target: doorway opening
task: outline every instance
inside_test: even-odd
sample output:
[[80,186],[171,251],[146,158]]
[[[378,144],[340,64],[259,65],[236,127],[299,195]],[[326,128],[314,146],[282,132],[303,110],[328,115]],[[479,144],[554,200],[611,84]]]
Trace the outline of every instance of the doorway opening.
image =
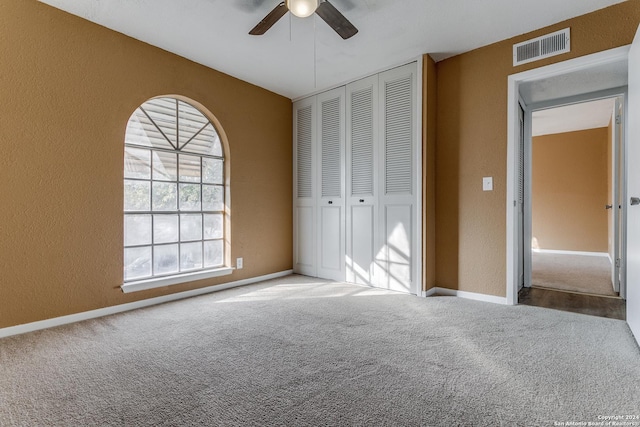
[[567,310],[625,320],[625,301],[620,296],[620,267],[624,258],[621,213],[622,198],[623,132],[623,96],[617,96],[540,109],[531,108],[531,137],[526,142],[524,152],[527,182],[526,197],[530,199],[531,210],[525,213],[526,229],[531,229],[531,256],[523,259],[530,276],[525,278],[524,287],[519,293],[519,303]]
[[620,284],[619,266],[622,258],[620,208],[620,172],[623,162],[620,156],[622,144],[622,97],[596,100],[532,111],[531,136],[527,152],[531,157],[526,163],[531,166],[528,196],[531,200],[531,212],[526,217],[531,223],[531,258],[523,261],[531,263],[530,286],[612,297],[619,296]]
[[[562,299],[558,292],[568,293],[568,310],[579,311],[580,300],[608,298],[619,305],[621,310],[605,308],[607,317],[624,318],[625,302],[618,296],[624,296],[625,194],[623,174],[625,163],[624,126],[624,107],[626,96],[628,48],[624,47],[509,76],[509,124],[507,204],[507,299],[510,304],[528,303],[534,290],[554,293],[542,299],[557,301]],[[599,123],[591,118],[590,123],[575,124],[581,119],[588,121],[585,111],[600,112]],[[591,283],[597,276],[597,283]]]

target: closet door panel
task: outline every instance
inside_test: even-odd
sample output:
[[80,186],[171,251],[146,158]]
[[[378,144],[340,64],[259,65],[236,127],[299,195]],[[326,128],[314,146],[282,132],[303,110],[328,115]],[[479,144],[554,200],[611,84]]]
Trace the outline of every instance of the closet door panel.
[[384,182],[385,196],[402,195],[411,196],[413,192],[413,170],[414,141],[413,93],[414,89],[412,74],[396,76],[386,76],[387,80],[383,80],[384,100],[383,107],[384,119],[383,123],[384,129],[383,137],[384,169]]
[[387,266],[388,278],[386,287],[392,290],[409,293],[412,291],[411,286],[411,268],[413,263],[412,246],[412,238],[413,234],[412,223],[412,205],[389,205],[385,206],[385,239],[386,243],[385,247],[384,260]]
[[319,177],[318,182],[318,191],[319,195],[318,204],[318,277],[343,281],[345,280],[345,177],[345,88],[343,87],[317,95],[317,104],[318,142],[317,153]]
[[376,272],[375,255],[377,251],[378,222],[377,201],[378,193],[377,168],[378,98],[378,75],[347,84],[347,175],[347,282],[376,286]]
[[295,209],[295,220],[296,228],[295,233],[297,237],[296,266],[297,272],[305,274],[312,274],[315,266],[315,257],[314,242],[312,238],[314,227],[314,207],[310,206],[297,206]]
[[293,269],[297,273],[313,276],[317,275],[316,226],[316,211],[317,207],[316,198],[316,169],[315,160],[316,142],[315,138],[316,130],[316,99],[312,97],[294,103],[293,155],[294,159],[293,217],[294,227]]
[[320,263],[319,267],[323,271],[337,272],[341,271],[344,260],[340,253],[342,236],[341,232],[342,226],[341,222],[343,207],[337,207],[321,206],[320,211],[320,227],[322,231],[320,235]]
[[418,205],[416,175],[418,131],[417,133],[416,79],[417,67],[414,63],[379,74],[380,108],[380,168],[382,172],[379,182],[382,189],[379,199],[380,227],[383,231],[377,261],[383,270],[379,285],[386,288],[409,293],[419,293],[417,245],[418,241],[416,222]]
[[374,285],[373,279],[374,275],[375,258],[374,233],[375,228],[374,213],[374,209],[372,205],[366,206],[360,206],[356,205],[351,207],[351,220],[348,226],[350,233],[350,252],[347,258],[347,281],[354,283],[366,285]]

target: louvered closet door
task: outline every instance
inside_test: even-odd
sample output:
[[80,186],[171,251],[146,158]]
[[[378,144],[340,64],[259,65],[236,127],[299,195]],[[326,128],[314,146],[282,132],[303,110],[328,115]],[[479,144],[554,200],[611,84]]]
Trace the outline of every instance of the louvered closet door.
[[345,205],[344,201],[345,183],[344,176],[345,118],[345,88],[343,87],[317,95],[318,133],[317,165],[319,172],[318,187],[318,239],[318,277],[342,281],[345,281]]
[[316,149],[316,108],[315,97],[295,102],[293,108],[293,117],[294,127],[293,131],[294,185],[293,203],[294,237],[294,253],[293,268],[296,273],[312,276],[316,276],[317,272],[316,262],[317,258],[316,243],[316,212],[317,206],[316,202],[317,188],[315,153]]
[[376,262],[383,270],[384,274],[378,284],[383,287],[402,292],[418,293],[417,265],[420,261],[417,256],[417,243],[419,239],[417,227],[418,218],[416,173],[418,169],[417,162],[417,152],[416,81],[416,64],[414,63],[379,74],[380,114],[380,129],[381,143],[380,147],[381,167],[380,187],[382,192],[379,201],[381,244],[376,256]]
[[346,131],[346,149],[347,153],[346,170],[347,185],[346,230],[347,235],[346,278],[347,282],[376,286],[376,272],[375,255],[377,251],[378,222],[377,201],[378,194],[377,169],[378,101],[378,76],[376,75],[347,85]]

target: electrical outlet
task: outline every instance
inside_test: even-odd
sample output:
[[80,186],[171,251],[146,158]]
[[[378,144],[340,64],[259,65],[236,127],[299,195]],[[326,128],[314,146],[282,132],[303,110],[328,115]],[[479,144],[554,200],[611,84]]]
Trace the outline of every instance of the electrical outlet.
[[236,269],[242,269],[243,267],[243,258],[237,258],[236,265]]

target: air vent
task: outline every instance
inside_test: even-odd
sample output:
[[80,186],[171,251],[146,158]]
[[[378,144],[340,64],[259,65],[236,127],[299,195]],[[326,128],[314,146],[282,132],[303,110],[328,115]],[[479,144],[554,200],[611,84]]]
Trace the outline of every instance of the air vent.
[[570,27],[544,36],[513,45],[513,65],[516,66],[524,64],[568,52],[570,52]]

